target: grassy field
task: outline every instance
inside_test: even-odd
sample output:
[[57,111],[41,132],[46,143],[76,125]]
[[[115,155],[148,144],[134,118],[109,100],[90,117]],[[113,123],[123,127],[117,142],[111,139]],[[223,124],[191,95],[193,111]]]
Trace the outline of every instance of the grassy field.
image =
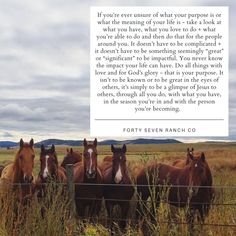
[[[161,162],[171,163],[178,158],[185,159],[187,147],[194,147],[195,153],[204,152],[207,160],[212,171],[216,193],[215,204],[212,208],[209,215],[206,219],[206,224],[198,235],[236,235],[236,143],[199,143],[195,144],[173,144],[151,145],[127,145],[127,158],[130,171],[134,179],[139,170],[143,165],[140,160],[143,155],[150,159],[154,158]],[[108,231],[103,225],[104,222],[95,225],[88,223],[82,233],[80,222],[76,220],[67,217],[62,227],[61,218],[56,217],[60,211],[62,216],[64,207],[58,198],[60,208],[55,205],[48,209],[48,213],[47,218],[43,220],[45,228],[39,227],[38,231],[32,226],[40,215],[39,212],[40,207],[36,204],[34,210],[30,209],[29,212],[34,215],[35,221],[27,221],[27,229],[23,230],[21,235],[73,235],[72,232],[76,232],[76,235],[109,235]],[[149,235],[188,235],[187,225],[183,224],[170,227],[168,223],[149,226],[152,230]],[[4,165],[13,161],[16,150],[12,150],[0,149],[0,164]],[[162,222],[167,222],[169,218],[169,208],[167,204],[162,204],[158,211],[158,219]],[[111,155],[110,146],[98,146],[99,163],[105,155]],[[5,220],[1,219],[0,226],[0,235],[9,235],[9,225],[7,228]],[[128,228],[126,235],[141,235],[140,229],[131,224]],[[58,146],[56,148],[60,162],[66,153],[66,147]],[[35,170],[34,170],[36,176],[39,168],[39,150],[36,148]],[[184,222],[184,210],[178,211],[178,221]],[[135,205],[132,204],[130,214],[131,218],[134,217]],[[235,225],[235,227],[214,226],[215,224],[230,225]],[[76,147],[73,149],[82,152],[83,147]],[[105,218],[104,208],[101,213],[101,218]],[[52,223],[54,231],[48,231]],[[217,205],[217,204],[230,204],[227,206]],[[34,232],[31,234],[25,234],[25,232]],[[2,213],[6,213],[4,210]],[[9,217],[7,214],[5,217]]]

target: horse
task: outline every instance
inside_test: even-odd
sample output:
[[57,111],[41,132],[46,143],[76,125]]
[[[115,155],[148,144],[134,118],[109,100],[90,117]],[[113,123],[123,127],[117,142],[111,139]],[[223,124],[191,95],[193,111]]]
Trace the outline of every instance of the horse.
[[[199,190],[197,196],[194,196],[192,200],[192,202],[199,202],[198,198],[199,199],[203,199],[202,200],[203,205],[195,204],[195,207],[198,211],[201,218],[202,223],[204,223],[205,219],[205,217],[209,214],[210,206],[214,199],[215,191],[213,186],[213,179],[210,168],[206,160],[205,160],[204,164],[206,169],[206,177],[207,175],[206,181],[202,184],[203,188],[199,188]],[[188,147],[187,152],[187,156],[186,160],[180,160],[178,163],[172,164],[177,167],[182,167],[182,168],[190,163],[192,159],[194,149],[189,149]],[[199,159],[201,157],[195,155],[194,157],[195,159]]]
[[104,158],[101,167],[104,178],[104,198],[107,212],[109,219],[109,224],[112,231],[111,219],[113,215],[113,209],[115,205],[119,206],[121,210],[121,220],[119,221],[119,225],[122,230],[124,230],[126,226],[127,217],[130,206],[130,201],[134,193],[134,188],[130,185],[132,184],[126,163],[126,145],[124,144],[122,148],[116,148],[111,144],[111,150],[114,156],[110,157],[110,156]]
[[[139,173],[136,179],[137,183],[137,191],[144,205],[149,196],[152,198],[151,216],[151,220],[155,222],[155,211],[154,206],[159,207],[162,191],[167,189],[167,202],[171,205],[182,208],[188,206],[187,211],[187,222],[190,228],[190,232],[192,231],[193,227],[194,216],[197,210],[199,211],[202,223],[204,223],[206,206],[210,203],[205,201],[212,196],[207,196],[203,195],[202,189],[212,181],[208,179],[210,169],[207,167],[205,155],[203,152],[199,157],[195,157],[189,152],[189,156],[190,160],[189,164],[182,168],[177,167],[159,163],[160,164],[154,164],[142,169]],[[137,214],[138,216],[142,215],[142,206],[139,201],[137,209]],[[161,187],[164,185],[166,187]],[[209,192],[206,193],[210,194]]]
[[58,165],[58,160],[54,144],[48,149],[47,150],[43,144],[41,145],[40,160],[40,169],[37,180],[36,181],[36,191],[37,189],[39,191],[38,195],[41,196],[44,194],[45,190],[45,184],[50,182],[53,181],[57,183],[66,183],[67,179],[65,169],[62,167]]
[[70,151],[67,147],[67,154],[64,158],[61,164],[61,166],[65,169],[66,169],[66,165],[69,164],[74,164],[78,162],[81,162],[82,160],[82,154],[78,152],[73,151],[72,147],[71,149],[70,147]]
[[[41,145],[40,158],[40,170],[36,181],[35,188],[34,190],[39,201],[43,201],[43,205],[41,209],[41,214],[43,218],[47,209],[52,205],[52,203],[55,199],[55,195],[57,194],[61,195],[66,198],[66,183],[67,179],[65,169],[62,167],[58,165],[57,152],[56,154],[55,146],[53,145],[48,149],[47,150],[43,144]],[[67,200],[63,198],[63,201]],[[59,185],[57,184],[63,184],[61,185],[57,186]]]
[[182,168],[187,165],[188,165],[191,160],[190,156],[194,154],[193,153],[194,149],[193,148],[191,149],[188,148],[187,151],[187,156],[186,160],[178,159],[173,162],[172,165],[177,167]]
[[75,164],[74,167],[74,172],[75,194],[75,199],[76,209],[78,216],[84,219],[86,214],[86,207],[88,207],[88,217],[90,218],[94,216],[98,216],[102,205],[103,191],[103,177],[100,169],[97,163],[97,154],[98,156],[97,147],[97,139],[94,140],[93,143],[88,143],[85,138],[83,143],[84,147],[83,156],[83,161]]
[[32,138],[29,143],[25,143],[22,138],[20,141],[20,147],[16,154],[15,158],[13,163],[6,165],[2,171],[1,177],[1,181],[12,184],[13,186],[13,190],[15,191],[19,191],[19,198],[20,202],[24,205],[28,202],[29,197],[31,197],[33,186],[33,179],[34,181],[33,171],[35,155],[34,146],[34,141]]

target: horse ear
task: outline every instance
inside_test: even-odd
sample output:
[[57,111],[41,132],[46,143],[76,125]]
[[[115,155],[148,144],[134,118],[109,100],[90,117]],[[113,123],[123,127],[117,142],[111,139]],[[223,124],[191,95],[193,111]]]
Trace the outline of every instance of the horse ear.
[[69,149],[68,148],[66,149],[67,153],[69,153]]
[[195,151],[194,150],[193,146],[191,152]]
[[33,148],[34,144],[34,140],[32,138],[30,141],[30,147]]
[[95,138],[94,142],[93,142],[95,147],[97,147],[97,138]]
[[125,144],[123,144],[122,151],[124,153],[126,153],[127,149]]
[[20,148],[22,148],[24,144],[24,142],[22,138],[20,140]]
[[51,149],[54,153],[55,151],[55,146],[56,145],[52,144]]
[[43,144],[41,146],[41,152],[44,152],[45,150],[45,148]]
[[72,155],[73,153],[73,149],[71,147],[70,152]]
[[111,148],[112,153],[114,153],[115,149],[113,144],[112,143]]
[[205,159],[205,155],[202,151],[201,155],[201,159],[204,163]]
[[86,147],[87,147],[88,144],[86,139],[84,138],[83,144],[85,148]]

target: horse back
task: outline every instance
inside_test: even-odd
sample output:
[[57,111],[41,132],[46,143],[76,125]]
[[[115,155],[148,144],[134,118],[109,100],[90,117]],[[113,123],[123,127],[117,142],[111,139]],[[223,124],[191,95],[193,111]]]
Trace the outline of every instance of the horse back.
[[111,156],[107,156],[103,158],[103,162],[112,162],[113,157]]
[[178,159],[176,160],[171,164],[176,167],[183,168],[186,166],[186,160]]
[[3,179],[5,179],[11,182],[15,181],[14,180],[14,164],[12,163],[10,164],[9,164],[3,168],[5,169],[2,170],[1,177]]
[[137,185],[137,190],[142,192],[142,191],[147,193],[147,195],[149,191],[148,189],[148,185],[154,185],[159,184],[164,185],[168,184],[175,185],[179,185],[183,183],[181,183],[185,178],[185,169],[180,168],[173,166],[171,166],[166,164],[156,163],[158,164],[153,164],[148,166],[148,167],[142,169],[139,173],[136,178]]

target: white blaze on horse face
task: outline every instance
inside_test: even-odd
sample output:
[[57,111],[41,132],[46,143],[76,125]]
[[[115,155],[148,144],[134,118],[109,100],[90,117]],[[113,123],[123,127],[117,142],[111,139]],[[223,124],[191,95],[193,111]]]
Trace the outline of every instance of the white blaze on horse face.
[[117,172],[115,176],[115,183],[118,183],[116,184],[120,183],[123,177],[122,175],[121,168],[120,164],[119,163],[119,167]]
[[48,161],[49,157],[50,156],[46,155],[46,165],[43,172],[43,177],[46,178],[47,178],[49,173],[48,170]]
[[89,174],[92,174],[92,156],[93,150],[92,149],[88,149],[88,152],[90,156],[90,163],[89,170]]

